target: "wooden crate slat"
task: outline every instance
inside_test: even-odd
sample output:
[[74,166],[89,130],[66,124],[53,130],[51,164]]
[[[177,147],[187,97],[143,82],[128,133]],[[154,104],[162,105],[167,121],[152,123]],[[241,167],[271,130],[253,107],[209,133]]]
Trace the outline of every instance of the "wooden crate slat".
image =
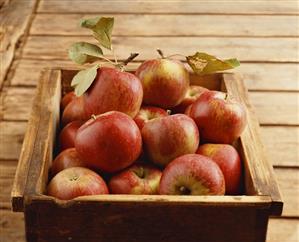
[[[125,15],[113,14],[115,21],[113,36],[203,36],[268,36],[299,36],[294,29],[298,28],[297,21],[297,16],[256,16],[254,17],[245,15],[241,16],[231,15],[233,16],[221,15],[167,15],[153,15],[135,14]],[[67,14],[38,14],[34,20],[30,32],[31,35],[61,35],[65,36],[72,35],[89,35],[92,33],[89,30],[79,27],[79,19],[92,18],[99,15]],[[106,17],[111,15],[100,14],[100,16]],[[232,27],[232,22],[234,26]]]
[[[126,59],[130,53],[137,52],[141,54],[135,60],[143,60],[157,57],[156,47],[162,49],[168,55],[179,53],[186,55],[194,54],[197,51],[205,51],[215,55],[221,58],[227,58],[236,57],[242,61],[246,61],[298,62],[298,56],[295,50],[299,43],[299,38],[248,38],[228,37],[115,37],[113,40],[115,52],[119,59]],[[78,37],[54,36],[30,36],[23,50],[23,57],[27,58],[42,59],[68,59],[67,50],[72,44],[78,41]],[[96,43],[92,37],[80,37],[80,41],[84,41]],[[109,58],[114,57],[106,51],[103,53]]]
[[[219,241],[220,237],[222,242],[243,241],[243,242],[262,241],[264,236],[266,223],[264,215],[260,216],[254,207],[220,207],[200,206],[196,209],[192,204],[177,206],[164,205],[160,202],[141,204],[143,203],[115,203],[111,202],[109,206],[105,203],[100,202],[90,203],[81,202],[80,204],[74,203],[70,206],[61,208],[44,200],[33,200],[26,208],[25,212],[27,213],[26,220],[28,228],[28,238],[37,238],[41,241],[45,240],[49,242],[62,242],[69,238],[76,238],[77,242],[94,241],[120,241],[124,242],[141,241],[147,242],[156,241],[181,241],[196,242],[198,239],[209,242]],[[77,215],[76,219],[72,219],[72,223],[67,222],[69,218],[74,216]],[[180,214],[183,214],[184,220],[176,219]],[[234,233],[228,233],[229,228],[235,228]],[[81,232],[82,223],[84,223],[86,229]],[[260,219],[256,224],[256,215]],[[246,217],[246,223],[244,223],[244,217]],[[260,226],[257,230],[255,225]],[[64,232],[60,233],[62,227]],[[235,219],[226,219],[231,217]],[[160,232],[162,227],[163,233]],[[216,217],[220,219],[212,219]]]
[[206,0],[196,1],[188,0],[190,1],[175,1],[171,0],[161,1],[140,0],[136,1],[101,1],[99,2],[91,0],[87,1],[81,0],[65,0],[61,1],[57,0],[42,0],[39,5],[38,12],[58,13],[172,13],[179,13],[194,14],[198,13],[225,14],[231,13],[236,14],[298,14],[298,7],[295,1],[290,0],[282,1],[277,1],[273,0],[269,1],[264,0],[260,1],[224,1],[226,0],[218,1],[210,1]]
[[[298,117],[296,111],[296,103],[299,98],[299,93],[291,92],[253,92],[255,91],[249,93],[251,102],[255,108],[258,118],[261,124],[274,125],[286,124],[289,125],[299,125]],[[35,88],[13,87],[9,87],[3,94],[3,105],[2,109],[0,113],[0,117],[5,120],[27,120],[30,111],[33,98],[35,92]]]
[[[235,71],[242,74],[244,77],[245,86],[250,90],[281,90],[285,91],[294,90],[299,90],[299,78],[294,78],[298,72],[298,65],[294,63],[289,64],[269,63],[242,63]],[[12,66],[11,79],[11,85],[31,86],[36,85],[39,79],[40,73],[43,68],[50,68],[54,67],[67,68],[78,68],[79,66],[69,60],[55,60],[47,61],[49,60],[22,59],[14,61],[14,65]],[[131,68],[137,68],[141,63],[132,63],[128,65]]]
[[40,173],[37,175],[43,175],[44,177],[48,177],[48,166],[42,162],[48,160],[52,160],[53,150],[53,143],[50,142],[55,138],[51,136],[55,134],[55,128],[57,124],[59,116],[58,111],[60,100],[61,88],[60,84],[57,80],[61,78],[60,71],[45,71],[41,77],[44,81],[40,83],[37,88],[37,95],[35,95],[28,125],[26,131],[22,148],[17,168],[12,190],[12,206],[15,211],[22,211],[24,203],[25,195],[29,195],[39,191],[34,190],[38,187],[40,192],[47,183],[41,184],[35,182],[40,180],[36,175],[37,169]]
[[[269,222],[268,229],[267,238],[266,242],[280,242],[284,241],[293,242],[297,242],[299,235],[299,219],[272,218],[271,218]],[[4,241],[25,242],[24,219],[24,215],[21,213],[13,213],[12,211],[0,209],[0,217],[1,239]]]
[[0,54],[1,69],[0,74],[0,90],[5,77],[11,63],[14,57],[15,51],[19,44],[18,42],[24,33],[29,22],[31,13],[32,13],[35,2],[35,0],[17,1],[19,0],[11,0],[1,9],[0,20],[0,33],[1,37]]
[[272,165],[265,154],[260,136],[259,124],[252,105],[250,103],[248,94],[241,77],[230,73],[223,73],[223,82],[221,90],[227,91],[228,95],[233,97],[237,101],[241,102],[246,106],[247,114],[247,127],[240,136],[242,149],[244,166],[247,171],[245,174],[245,181],[246,191],[250,194],[266,195],[271,196],[273,202],[272,213],[274,215],[280,215],[282,211],[282,207],[283,203]]

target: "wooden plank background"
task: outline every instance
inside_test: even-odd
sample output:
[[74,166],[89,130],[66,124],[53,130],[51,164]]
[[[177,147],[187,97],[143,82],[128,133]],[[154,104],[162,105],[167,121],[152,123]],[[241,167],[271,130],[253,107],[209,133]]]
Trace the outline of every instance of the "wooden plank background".
[[[82,18],[98,16],[116,16],[113,41],[118,58],[125,59],[132,51],[142,53],[132,66],[138,66],[142,60],[157,57],[155,50],[158,46],[167,54],[181,53],[191,54],[198,50],[205,51],[223,58],[236,57],[243,63],[236,71],[241,73],[249,90],[249,95],[261,125],[261,136],[270,159],[272,160],[285,203],[283,217],[270,219],[267,242],[299,242],[299,236],[299,77],[298,56],[299,36],[299,4],[297,0],[280,1],[276,0],[250,0],[246,1],[208,0],[170,0],[156,1],[144,0],[140,1],[108,0],[101,1],[91,0],[28,0],[24,1],[12,0],[0,0],[0,42],[1,73],[0,78],[0,218],[0,242],[25,242],[24,233],[23,214],[11,213],[10,192],[18,157],[21,147],[32,100],[41,70],[46,67],[77,67],[68,60],[66,51],[70,44],[79,40],[92,41],[87,30],[78,27],[78,21]],[[107,52],[107,57],[112,57],[111,53]]]

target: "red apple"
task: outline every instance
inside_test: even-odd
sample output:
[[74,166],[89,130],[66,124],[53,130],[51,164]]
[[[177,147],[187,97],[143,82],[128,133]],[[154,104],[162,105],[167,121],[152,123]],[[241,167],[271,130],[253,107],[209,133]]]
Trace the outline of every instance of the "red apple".
[[189,117],[183,114],[178,114],[155,119],[150,121],[145,124],[142,130],[142,136],[146,153],[151,161],[161,166],[164,166],[177,157],[186,154],[195,153],[198,147],[199,141],[199,133],[196,125],[194,121]]
[[224,177],[218,165],[214,161],[207,157],[201,155],[195,154],[188,154],[179,157],[169,163],[163,172],[160,183],[159,190],[159,194],[170,195],[225,195],[225,182]]
[[89,89],[84,95],[84,108],[87,115],[96,115],[104,113],[110,111],[119,111],[125,113],[133,118],[137,115],[141,105],[143,96],[143,91],[142,86],[140,80],[136,76],[130,73],[114,68],[102,67],[98,69],[96,78]]
[[85,121],[91,117],[89,116],[87,116],[85,111],[84,108],[84,101],[83,96],[79,96],[81,97],[77,97],[68,104],[64,110],[62,116],[62,124],[65,125],[73,121],[79,120],[84,121]]
[[200,86],[192,85],[193,86],[189,86],[189,87],[184,98],[181,103],[172,109],[173,112],[176,113],[184,113],[188,106],[189,106],[195,102],[200,96],[203,92],[208,91],[208,89]]
[[179,61],[162,58],[163,59],[159,59],[149,60],[140,65],[136,71],[135,75],[141,80],[143,88],[144,93],[143,102],[148,105],[158,106],[165,109],[169,109],[174,107],[180,103],[184,98],[186,93],[189,86],[189,74],[187,70],[183,64]]
[[84,122],[85,121],[77,120],[69,123],[62,129],[59,135],[59,139],[60,149],[63,150],[64,150],[68,148],[74,147],[74,143],[77,131]]
[[96,173],[91,170],[81,167],[73,167],[64,170],[58,173],[50,182],[48,186],[48,195],[53,196],[59,199],[64,200],[69,200],[79,196],[93,195],[108,194],[108,189],[106,184],[104,180]]
[[215,91],[205,91],[193,104],[190,113],[190,117],[194,119],[199,129],[202,138],[205,142],[218,143],[231,143],[239,137],[243,131],[246,125],[246,110],[242,104],[228,97],[226,93]]
[[196,153],[209,157],[218,164],[223,173],[225,179],[226,193],[229,195],[235,195],[240,194],[241,184],[242,168],[240,159],[239,155],[237,151],[233,146],[226,144],[205,144],[200,146]]
[[118,194],[145,194],[143,195],[150,194],[148,195],[154,194],[158,194],[158,189],[160,180],[162,173],[160,170],[154,167],[147,165],[136,164],[130,167],[118,174],[112,177],[108,185],[111,193]]
[[143,105],[134,119],[140,130],[143,128],[144,124],[150,120],[161,117],[168,116],[168,114],[166,110],[157,107],[149,106],[144,106]]
[[73,100],[77,97],[73,91],[70,92],[64,95],[61,101],[61,109],[64,110],[67,105]]
[[52,174],[54,175],[63,170],[67,168],[74,167],[87,167],[86,163],[80,158],[75,148],[70,148],[63,151],[57,155],[52,164],[51,169]]
[[78,129],[75,141],[75,147],[80,156],[89,166],[97,168],[105,172],[114,172],[119,171],[131,165],[140,155],[142,146],[142,141],[139,129],[135,122],[126,114],[116,111],[112,111],[101,115],[96,116],[85,123]]
[[192,104],[190,105],[185,109],[184,114],[190,117],[190,115]]

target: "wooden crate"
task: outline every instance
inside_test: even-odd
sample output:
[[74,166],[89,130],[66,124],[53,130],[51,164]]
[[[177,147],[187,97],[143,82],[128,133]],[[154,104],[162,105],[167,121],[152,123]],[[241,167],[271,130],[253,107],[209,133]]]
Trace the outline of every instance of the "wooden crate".
[[52,162],[56,135],[59,128],[60,104],[61,94],[69,90],[70,81],[75,73],[75,70],[62,70],[55,69],[44,71],[38,87],[32,110],[19,161],[12,193],[12,203],[14,211],[23,211],[25,215],[26,233],[28,242],[63,242],[67,241],[90,242],[151,242],[155,241],[176,242],[260,242],[265,241],[268,220],[270,215],[281,215],[283,204],[277,183],[273,173],[273,169],[265,155],[259,134],[259,125],[252,108],[248,100],[247,91],[240,77],[234,74],[228,73],[215,74],[204,77],[190,74],[192,83],[204,86],[210,89],[226,91],[247,106],[248,126],[236,144],[244,164],[244,195],[236,196],[175,196],[153,195],[104,195],[81,197],[68,201],[62,201],[45,195],[49,168]]

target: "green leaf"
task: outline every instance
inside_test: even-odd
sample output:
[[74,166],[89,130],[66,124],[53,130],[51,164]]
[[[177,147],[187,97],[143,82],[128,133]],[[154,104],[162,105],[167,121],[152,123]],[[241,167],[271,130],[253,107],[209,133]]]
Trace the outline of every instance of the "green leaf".
[[98,17],[90,19],[82,20],[81,21],[80,23],[81,27],[92,29],[94,37],[98,40],[101,45],[106,48],[111,50],[111,37],[114,24],[114,18],[108,17]]
[[72,45],[69,50],[69,58],[75,62],[79,64],[82,64],[94,61],[97,58],[95,57],[99,57],[103,56],[103,53],[101,48],[93,44],[88,43],[84,42],[77,42]]
[[95,27],[97,23],[100,19],[100,17],[94,17],[96,18],[86,19],[82,19],[80,22],[80,26],[82,27],[91,29]]
[[90,68],[83,70],[79,71],[73,78],[71,84],[72,87],[74,87],[75,94],[78,96],[80,96],[90,87],[94,80],[97,74],[97,70],[100,66],[98,63]]
[[195,55],[186,57],[188,63],[195,73],[199,74],[201,75],[214,73],[220,71],[231,69],[236,67],[240,65],[240,62],[236,59],[221,60],[216,58],[216,57],[205,53],[197,52]]

